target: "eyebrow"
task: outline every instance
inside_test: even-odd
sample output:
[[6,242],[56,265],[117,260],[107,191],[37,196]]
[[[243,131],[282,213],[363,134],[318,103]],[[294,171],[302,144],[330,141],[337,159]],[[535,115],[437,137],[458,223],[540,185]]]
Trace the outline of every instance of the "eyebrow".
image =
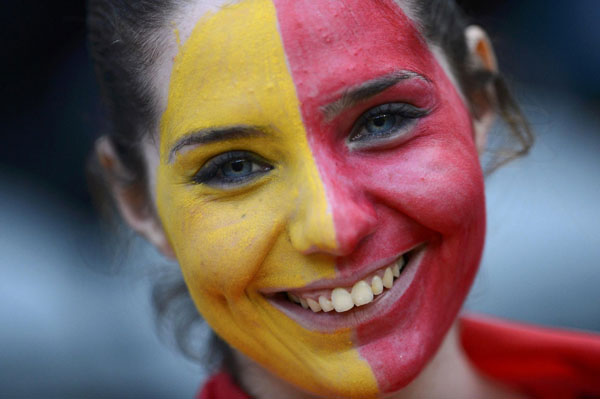
[[237,126],[231,126],[220,128],[211,128],[199,130],[185,135],[176,142],[170,149],[168,159],[168,163],[172,162],[176,154],[184,147],[192,145],[200,145],[229,140],[257,137],[263,136],[267,133],[257,127],[244,125],[239,125]]
[[324,106],[321,109],[325,116],[325,121],[330,121],[345,109],[350,108],[357,104],[366,100],[378,94],[395,85],[401,81],[413,78],[419,78],[429,82],[424,76],[412,71],[406,71],[398,71],[364,82],[357,86],[345,90],[340,99]]

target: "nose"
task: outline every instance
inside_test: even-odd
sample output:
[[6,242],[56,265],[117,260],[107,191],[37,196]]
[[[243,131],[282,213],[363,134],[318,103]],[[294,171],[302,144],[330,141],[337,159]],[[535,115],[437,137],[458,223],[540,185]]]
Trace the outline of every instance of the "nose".
[[289,231],[291,242],[294,248],[304,254],[325,253],[336,256],[345,256],[353,252],[362,240],[375,230],[377,222],[377,217],[374,207],[366,198],[362,198],[350,189],[341,187],[333,181],[322,190],[306,189],[298,195],[298,202],[295,213],[290,224]]
[[352,253],[364,238],[365,238],[375,231],[378,219],[373,203],[354,187],[338,187],[334,182],[330,196],[330,204],[332,211],[336,234],[337,250],[337,254],[343,256]]

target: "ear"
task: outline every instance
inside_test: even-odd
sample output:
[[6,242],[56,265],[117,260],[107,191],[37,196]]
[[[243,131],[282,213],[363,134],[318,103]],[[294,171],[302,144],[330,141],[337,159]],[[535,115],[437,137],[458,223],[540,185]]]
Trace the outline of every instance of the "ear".
[[[486,32],[480,26],[472,25],[466,28],[464,34],[469,53],[470,65],[475,70],[482,70],[487,71],[495,75],[498,71],[498,67],[496,58],[492,44]],[[478,111],[473,123],[475,132],[475,140],[477,148],[480,154],[485,150],[487,135],[493,124],[496,116],[494,104],[495,92],[494,86],[491,86],[482,88],[480,93],[476,93],[474,99],[476,108]]]
[[135,181],[134,176],[122,163],[119,158],[112,142],[108,137],[104,136],[96,140],[95,147],[96,154],[103,170],[106,182],[111,192],[118,210],[125,221],[134,231],[142,235],[164,255],[169,258],[174,259],[175,255],[157,215],[152,205],[152,200],[145,184]]

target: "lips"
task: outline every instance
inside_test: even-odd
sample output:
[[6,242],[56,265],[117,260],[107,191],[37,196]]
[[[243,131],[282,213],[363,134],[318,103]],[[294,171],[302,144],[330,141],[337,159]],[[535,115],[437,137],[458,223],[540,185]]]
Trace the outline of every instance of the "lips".
[[348,311],[355,307],[364,306],[372,302],[377,297],[393,287],[394,282],[400,275],[404,268],[409,253],[402,255],[393,262],[360,279],[351,286],[345,287],[336,287],[332,289],[324,289],[306,292],[298,291],[288,291],[287,294],[289,300],[299,305],[305,309],[309,309],[316,313],[321,311],[325,312],[329,312],[334,310],[339,313]]
[[410,250],[401,254],[390,261],[363,276],[355,277],[353,281],[337,281],[317,282],[318,288],[303,288],[284,291],[265,295],[268,301],[306,328],[322,331],[333,331],[340,328],[353,328],[376,317],[383,312],[388,305],[400,299],[412,282],[427,248],[423,242]]

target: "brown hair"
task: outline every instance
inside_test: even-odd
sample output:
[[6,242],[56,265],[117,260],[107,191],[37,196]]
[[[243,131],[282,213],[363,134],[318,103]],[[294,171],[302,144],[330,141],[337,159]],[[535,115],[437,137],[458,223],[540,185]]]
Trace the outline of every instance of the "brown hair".
[[[168,27],[169,22],[185,0],[89,0],[87,20],[89,43],[106,110],[108,124],[106,134],[113,144],[122,163],[131,173],[129,184],[146,185],[146,173],[139,144],[142,137],[155,131],[159,113],[154,92],[150,83],[154,66],[164,46],[162,31]],[[478,101],[483,95],[507,125],[511,140],[507,148],[495,149],[485,169],[488,173],[503,164],[527,152],[533,143],[533,135],[525,117],[508,89],[504,78],[499,74],[469,64],[468,49],[464,34],[468,22],[453,0],[407,0],[422,33],[429,43],[442,49],[457,80],[468,101],[473,115],[477,117],[481,111],[477,107]],[[164,331],[172,331],[176,345],[188,356],[206,362],[206,358],[196,345],[195,328],[202,320],[190,298],[182,278],[180,274],[172,278],[161,278],[154,288],[152,298],[159,324]],[[211,347],[223,356],[225,363],[231,364],[231,352],[226,345],[214,335]],[[92,159],[92,187],[97,186],[102,180]]]
[[[469,23],[461,10],[454,1],[442,0],[409,0],[412,9],[415,13],[420,30],[429,43],[439,46],[443,51],[449,62],[450,67],[468,101],[472,114],[477,118],[482,112],[478,105],[482,96],[487,98],[489,103],[507,125],[510,136],[505,144],[497,140],[498,144],[489,150],[491,155],[484,169],[487,174],[518,157],[526,154],[534,143],[534,137],[531,128],[520,107],[512,95],[502,74],[478,67],[469,63],[468,49],[464,33]],[[490,86],[493,90],[487,90]]]

